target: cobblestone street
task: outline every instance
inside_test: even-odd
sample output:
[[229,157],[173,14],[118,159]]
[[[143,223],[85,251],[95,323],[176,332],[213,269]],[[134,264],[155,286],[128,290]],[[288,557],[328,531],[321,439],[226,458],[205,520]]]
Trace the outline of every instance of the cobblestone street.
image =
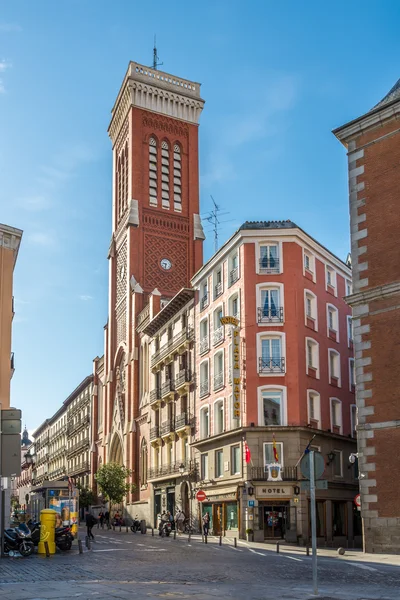
[[[79,555],[76,544],[70,554],[57,554],[49,559],[36,555],[27,559],[4,559],[0,566],[0,598],[16,600],[58,599],[76,597],[84,599],[95,598],[192,598],[202,600],[217,598],[279,600],[311,599],[311,557],[307,557],[304,550],[295,548],[277,553],[269,547],[248,546],[240,542],[236,550],[229,539],[220,547],[216,538],[211,538],[206,546],[197,535],[189,543],[187,537],[163,538],[156,536],[98,530],[92,550]],[[400,587],[400,567],[395,565],[367,562],[359,554],[349,551],[344,558],[333,554],[319,557],[320,598],[324,600],[398,600]]]

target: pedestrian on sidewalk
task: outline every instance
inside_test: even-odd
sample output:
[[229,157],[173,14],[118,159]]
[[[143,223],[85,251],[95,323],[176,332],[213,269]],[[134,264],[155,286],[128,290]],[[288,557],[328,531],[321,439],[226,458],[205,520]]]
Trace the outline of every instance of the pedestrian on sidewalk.
[[105,513],[104,517],[105,521],[106,524],[108,529],[110,529],[110,514],[108,510]]
[[99,517],[99,522],[102,529],[103,529],[104,521],[104,515],[103,511],[100,511],[99,515],[98,519]]
[[91,514],[87,511],[86,517],[87,535],[88,539],[95,539],[93,534],[92,531],[93,526],[97,523],[97,519]]
[[204,536],[207,537],[209,532],[210,520],[210,516],[208,512],[206,512],[203,517],[203,528]]

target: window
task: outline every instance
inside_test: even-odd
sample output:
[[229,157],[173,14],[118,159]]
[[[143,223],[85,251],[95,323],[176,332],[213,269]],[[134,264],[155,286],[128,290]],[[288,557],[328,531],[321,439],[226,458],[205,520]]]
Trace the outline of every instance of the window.
[[221,323],[221,319],[223,316],[223,310],[221,306],[214,311],[213,319],[214,323],[213,344],[214,346],[222,342],[224,338],[224,327]]
[[309,271],[311,271],[310,262],[310,258],[309,254],[305,253],[304,254],[304,264],[305,268]]
[[330,304],[327,304],[327,336],[337,342],[339,342],[339,326],[338,311],[336,307]]
[[142,486],[148,485],[147,484],[147,474],[148,454],[147,443],[145,439],[143,439],[141,444],[140,467],[140,482]]
[[208,405],[206,406],[201,408],[200,411],[200,438],[203,439],[207,438],[210,434],[209,425],[209,407]]
[[235,317],[235,318],[239,318],[239,301],[238,294],[233,295],[229,300],[229,315]]
[[353,347],[353,326],[352,317],[348,315],[347,318],[347,327],[348,343],[348,347],[351,348]]
[[307,250],[303,250],[303,256],[304,276],[308,279],[315,282],[315,258],[313,254]]
[[306,326],[318,332],[318,324],[317,303],[317,299],[314,293],[308,290],[305,290],[304,303],[305,301],[305,322]]
[[241,465],[240,456],[241,458],[240,446],[238,445],[236,446],[232,446],[231,449],[231,473],[232,475],[236,475],[241,473]]
[[355,390],[355,359],[351,358],[349,360],[349,379],[350,391],[354,392]]
[[223,350],[214,355],[214,373],[213,386],[213,390],[216,391],[224,387],[224,354]]
[[206,452],[205,454],[201,454],[201,479],[203,480],[207,480],[208,478],[208,455]]
[[208,283],[207,279],[201,286],[200,301],[200,310],[203,310],[209,304]]
[[280,288],[260,288],[260,305],[258,308],[258,323],[261,324],[270,323],[283,322],[283,307],[281,306],[280,295]]
[[262,420],[261,425],[264,426],[283,425],[283,412],[282,391],[276,390],[264,390],[261,392],[262,406]]
[[307,390],[308,398],[308,422],[311,427],[317,428],[321,428],[321,415],[320,398],[320,394],[313,390]]
[[239,277],[238,260],[238,256],[237,252],[231,256],[229,260],[229,285],[233,285],[238,279]]
[[215,476],[218,478],[223,477],[223,450],[216,450],[215,453]]
[[223,291],[222,274],[222,268],[220,267],[214,274],[214,299],[215,299],[221,295]]
[[306,338],[306,364],[307,368],[306,370],[308,375],[315,378],[319,378],[319,346],[317,342],[311,338]]
[[214,435],[220,434],[224,432],[225,427],[224,426],[224,400],[222,399],[215,402],[214,405]]
[[158,184],[157,179],[157,142],[155,138],[151,137],[149,141],[149,195],[150,205],[157,205],[157,200],[158,192],[157,188]]
[[209,367],[208,360],[206,360],[200,364],[200,398],[205,396],[209,394]]
[[340,356],[338,352],[332,349],[328,349],[329,365],[329,380],[330,384],[336,387],[341,387],[340,364]]
[[334,270],[330,267],[326,265],[326,288],[328,292],[334,294],[332,295],[336,295],[336,274]]
[[260,338],[261,340],[261,355],[259,359],[259,374],[280,373],[285,373],[285,359],[282,355],[282,336],[264,336]]
[[351,434],[353,438],[356,438],[356,434],[357,416],[357,408],[355,404],[350,405],[350,416],[351,430]]
[[174,164],[174,210],[178,212],[182,212],[182,176],[181,153],[181,149],[178,144],[174,144],[174,150],[173,154]]
[[201,355],[209,350],[209,325],[208,318],[201,320],[200,323],[200,334],[199,349]]
[[342,451],[336,450],[333,451],[334,454],[333,465],[333,473],[335,477],[343,477],[343,466]]
[[279,259],[278,244],[268,244],[260,246],[259,273],[261,274],[278,273],[280,272],[279,263]]
[[330,398],[331,406],[331,429],[333,433],[342,434],[342,408],[341,401],[335,398]]
[[346,296],[348,296],[352,294],[352,283],[348,280],[346,280]]
[[267,470],[267,464],[278,463],[283,466],[284,461],[283,452],[283,442],[275,442],[276,450],[276,457],[275,454],[273,444],[272,442],[268,442],[263,444],[264,448],[264,467],[265,473]]
[[170,206],[170,196],[169,181],[170,177],[169,166],[170,159],[169,158],[169,145],[167,141],[163,141],[161,145],[161,168],[162,202],[162,207],[168,209]]
[[128,149],[126,145],[122,151],[118,159],[117,166],[117,195],[118,219],[121,218],[127,207],[128,199]]

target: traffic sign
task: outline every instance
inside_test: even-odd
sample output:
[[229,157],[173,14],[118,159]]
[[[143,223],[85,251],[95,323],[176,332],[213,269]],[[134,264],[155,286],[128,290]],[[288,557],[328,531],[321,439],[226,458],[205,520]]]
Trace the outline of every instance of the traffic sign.
[[[320,452],[314,451],[314,467],[315,479],[319,479],[325,471],[325,462],[323,457]],[[300,462],[300,467],[302,475],[307,479],[310,479],[310,457],[309,453],[303,456]]]
[[[316,480],[315,483],[315,488],[318,489],[324,489],[324,490],[328,489],[328,481],[326,480]],[[310,481],[302,481],[301,480],[300,485],[302,491],[309,491],[310,489]]]
[[249,500],[248,502],[248,506],[251,507],[253,507],[254,509],[255,505],[255,501],[253,500]]
[[200,502],[204,502],[207,498],[206,493],[202,490],[198,490],[196,494],[196,499]]
[[357,494],[354,499],[354,502],[358,509],[359,508],[361,507],[361,499],[360,494]]

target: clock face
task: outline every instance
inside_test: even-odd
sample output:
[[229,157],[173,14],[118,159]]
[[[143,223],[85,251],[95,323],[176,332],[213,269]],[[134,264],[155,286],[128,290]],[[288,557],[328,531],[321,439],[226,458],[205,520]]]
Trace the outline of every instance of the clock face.
[[170,270],[172,266],[172,264],[170,260],[166,258],[162,258],[160,262],[161,267],[165,270]]

